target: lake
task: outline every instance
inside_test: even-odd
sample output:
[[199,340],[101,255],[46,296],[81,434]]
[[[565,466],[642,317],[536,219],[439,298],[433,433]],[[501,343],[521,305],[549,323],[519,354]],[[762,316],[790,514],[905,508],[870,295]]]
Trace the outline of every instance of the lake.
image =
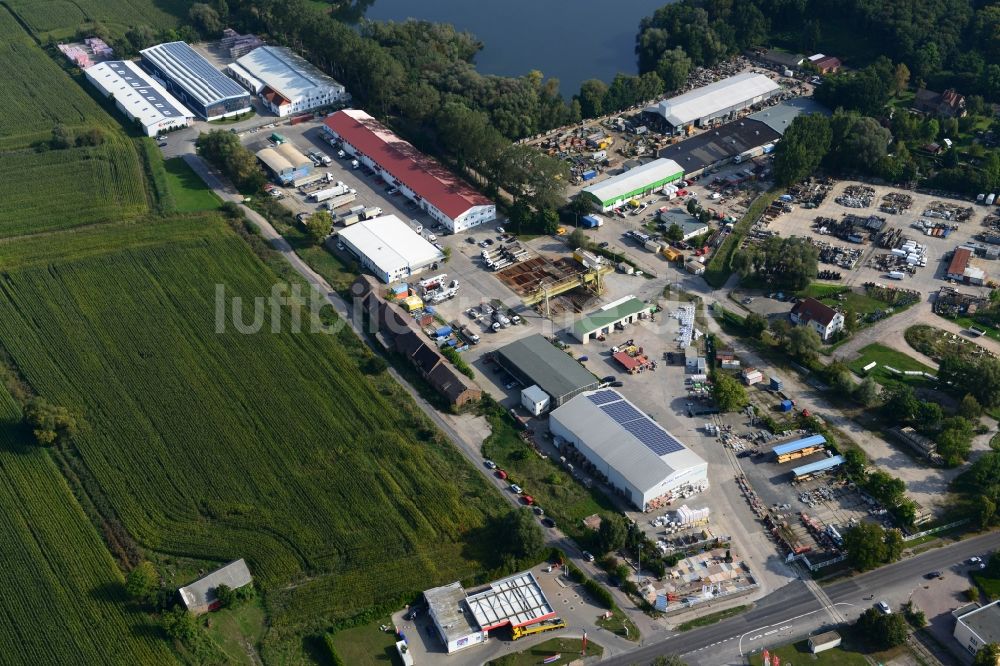
[[478,70],[484,74],[523,76],[533,69],[539,69],[545,76],[559,79],[562,93],[567,98],[578,92],[582,81],[595,77],[609,82],[618,72],[636,75],[635,40],[641,18],[650,15],[670,0],[561,0],[505,0],[497,2],[484,2],[480,0],[375,0],[365,13],[368,19],[401,21],[410,18],[453,24],[457,29],[473,33],[485,46],[474,59]]

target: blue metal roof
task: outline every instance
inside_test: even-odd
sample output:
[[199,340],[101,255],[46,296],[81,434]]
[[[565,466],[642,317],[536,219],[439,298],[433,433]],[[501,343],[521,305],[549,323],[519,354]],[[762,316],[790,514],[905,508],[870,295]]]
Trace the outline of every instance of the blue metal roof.
[[825,436],[817,434],[775,446],[772,450],[775,455],[784,455],[826,442]]
[[795,477],[799,477],[831,469],[844,463],[844,458],[840,455],[831,457],[806,465],[794,468],[793,473]]

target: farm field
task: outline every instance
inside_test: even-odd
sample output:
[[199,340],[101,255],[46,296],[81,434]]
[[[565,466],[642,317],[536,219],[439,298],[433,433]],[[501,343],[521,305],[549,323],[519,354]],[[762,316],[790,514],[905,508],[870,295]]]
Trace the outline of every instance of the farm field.
[[20,413],[10,394],[0,385],[0,503],[5,517],[0,523],[0,559],[4,564],[4,574],[0,579],[0,613],[5,619],[0,625],[0,642],[4,647],[4,664],[163,664],[176,663],[167,643],[149,628],[150,621],[145,615],[130,610],[123,599],[123,576],[46,451],[25,445],[27,433],[20,428]]
[[51,34],[55,37],[71,37],[82,23],[99,22],[114,31],[123,32],[130,26],[146,25],[156,29],[177,27],[178,21],[177,16],[185,15],[191,3],[181,0],[9,0],[7,4],[37,36]]
[[22,151],[0,154],[0,238],[62,229],[100,222],[136,218],[149,212],[139,158],[129,140],[117,134],[110,133],[102,146],[49,151],[41,153]]
[[182,557],[221,562],[245,556],[264,596],[271,629],[287,640],[297,627],[342,618],[377,604],[399,601],[422,588],[476,574],[495,546],[482,531],[487,515],[502,510],[500,498],[443,439],[384,370],[368,368],[368,351],[352,334],[292,333],[288,311],[282,312],[281,333],[240,334],[230,321],[220,334],[216,329],[216,284],[241,297],[247,322],[252,297],[268,295],[277,278],[217,216],[191,216],[151,223],[106,224],[64,235],[68,249],[43,236],[0,245],[0,262],[5,268],[0,341],[29,383],[51,401],[83,412],[88,426],[75,445],[87,470],[132,536],[145,548]]
[[72,81],[45,52],[34,43],[5,8],[0,6],[0,62],[4,63],[3,71],[0,75],[0,97],[6,101],[0,108],[0,150],[23,148],[36,141],[49,138],[53,125],[61,123],[69,127],[94,126],[112,127],[111,119],[89,95]]

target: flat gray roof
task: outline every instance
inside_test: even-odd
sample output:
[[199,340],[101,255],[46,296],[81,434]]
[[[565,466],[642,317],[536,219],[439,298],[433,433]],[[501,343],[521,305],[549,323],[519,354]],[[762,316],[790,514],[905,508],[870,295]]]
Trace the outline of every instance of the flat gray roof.
[[599,385],[597,378],[566,353],[556,347],[540,334],[534,334],[502,347],[496,353],[503,359],[504,364],[512,366],[529,378],[556,402],[562,397],[574,392]]
[[480,630],[471,611],[465,607],[466,592],[458,581],[453,583],[424,591],[424,596],[436,620],[437,625],[449,642],[465,637]]
[[972,611],[960,617],[959,620],[969,627],[985,643],[996,643],[1000,641],[1000,602],[994,602]]
[[226,585],[233,589],[242,587],[252,582],[252,577],[244,559],[241,558],[214,571],[186,586],[179,589],[181,597],[187,608],[193,611],[203,610],[210,606],[217,598],[217,589],[219,585]]
[[829,117],[830,111],[810,97],[796,97],[785,101],[748,116],[749,119],[756,120],[765,124],[779,134],[783,135],[794,119],[798,115],[818,113]]

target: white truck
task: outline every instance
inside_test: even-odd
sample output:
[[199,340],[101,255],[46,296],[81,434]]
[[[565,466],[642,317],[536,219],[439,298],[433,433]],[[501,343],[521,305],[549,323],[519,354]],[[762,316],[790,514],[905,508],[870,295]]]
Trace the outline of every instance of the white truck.
[[309,157],[316,162],[320,163],[324,165],[328,165],[332,163],[331,158],[325,154],[317,150],[309,151]]
[[472,331],[470,327],[468,325],[461,327],[461,333],[470,343],[474,345],[480,343],[480,336]]
[[372,206],[364,209],[361,213],[363,219],[371,219],[378,216],[382,214],[382,209],[376,206]]
[[327,210],[331,211],[348,204],[356,200],[357,196],[356,192],[352,190],[346,193],[336,196],[326,202],[325,206]]
[[317,203],[348,193],[356,193],[354,190],[341,181],[339,181],[331,187],[315,191],[308,195],[308,199]]

